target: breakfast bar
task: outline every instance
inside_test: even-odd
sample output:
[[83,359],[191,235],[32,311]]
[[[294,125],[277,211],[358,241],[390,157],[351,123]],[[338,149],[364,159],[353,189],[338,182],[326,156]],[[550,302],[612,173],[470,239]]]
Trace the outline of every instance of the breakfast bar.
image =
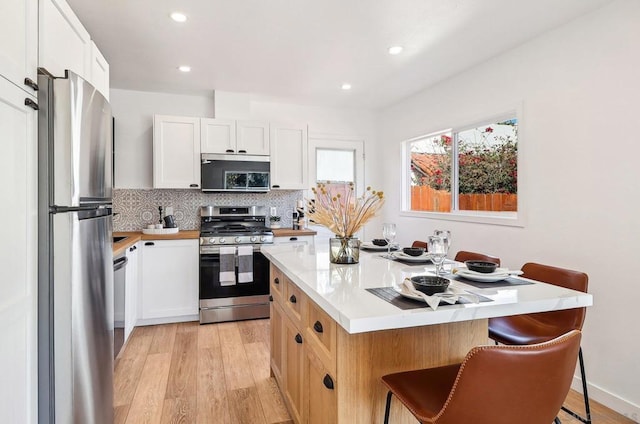
[[[493,317],[591,306],[592,295],[537,282],[530,284],[496,284],[494,288],[478,288],[459,280],[451,283],[456,289],[479,295],[483,302],[439,306],[435,311],[427,306],[403,310],[367,290],[385,288],[397,291],[406,278],[433,272],[433,265],[397,262],[386,258],[379,252],[361,252],[359,264],[337,265],[329,263],[328,243],[319,240],[314,244],[295,244],[263,246],[261,251],[271,261],[271,372],[278,382],[288,408],[295,422],[322,423],[382,423],[386,390],[379,380],[382,375],[394,372],[449,364],[461,361],[472,347],[488,343],[487,319]],[[406,409],[392,406],[391,423],[414,423],[415,419]]]

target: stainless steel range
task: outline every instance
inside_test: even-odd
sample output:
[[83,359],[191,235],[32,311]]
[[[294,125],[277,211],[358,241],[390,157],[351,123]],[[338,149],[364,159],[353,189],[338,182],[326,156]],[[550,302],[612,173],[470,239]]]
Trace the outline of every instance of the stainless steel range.
[[200,208],[201,221],[200,244],[200,323],[208,323],[269,317],[269,262],[260,251],[260,245],[273,243],[273,234],[266,224],[266,208],[258,206],[223,207],[213,206],[204,206]]

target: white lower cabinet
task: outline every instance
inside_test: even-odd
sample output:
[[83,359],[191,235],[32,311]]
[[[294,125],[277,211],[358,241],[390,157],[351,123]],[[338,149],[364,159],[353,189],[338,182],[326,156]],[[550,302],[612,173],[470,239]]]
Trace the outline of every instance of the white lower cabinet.
[[141,245],[141,285],[139,305],[140,318],[138,324],[153,324],[193,320],[198,320],[199,302],[198,298],[199,294],[198,282],[199,274],[199,247],[197,238],[186,240],[142,240]]
[[138,288],[140,283],[139,254],[139,245],[142,243],[137,243],[126,250],[126,256],[128,260],[125,270],[125,289],[124,320],[124,341],[126,342],[137,322],[138,318]]

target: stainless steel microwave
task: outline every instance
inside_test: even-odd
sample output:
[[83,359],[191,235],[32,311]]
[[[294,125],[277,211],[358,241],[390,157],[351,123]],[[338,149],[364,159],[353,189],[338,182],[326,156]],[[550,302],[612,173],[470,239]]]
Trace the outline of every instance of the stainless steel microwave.
[[209,192],[265,192],[269,191],[270,185],[270,156],[240,155],[210,154],[201,154],[201,183],[202,191]]

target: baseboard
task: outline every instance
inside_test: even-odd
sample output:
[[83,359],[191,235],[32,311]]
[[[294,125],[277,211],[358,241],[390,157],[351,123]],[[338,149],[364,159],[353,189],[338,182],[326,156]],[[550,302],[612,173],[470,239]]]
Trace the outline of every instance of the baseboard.
[[[588,382],[589,398],[594,400],[600,403],[626,417],[636,422],[640,422],[640,406],[636,405],[631,402],[621,398],[618,396],[593,384]],[[572,383],[572,389],[578,392],[582,393],[582,380],[575,376]]]

